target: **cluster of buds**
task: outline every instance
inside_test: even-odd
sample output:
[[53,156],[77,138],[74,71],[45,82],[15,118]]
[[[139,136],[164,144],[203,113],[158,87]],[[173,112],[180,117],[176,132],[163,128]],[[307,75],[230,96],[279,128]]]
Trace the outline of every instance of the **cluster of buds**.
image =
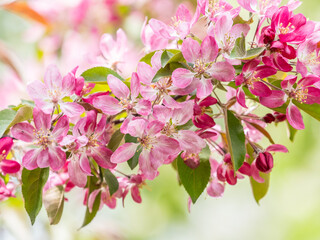
[[[251,8],[256,0],[238,1],[243,8],[255,14],[259,20],[251,47],[246,48],[246,37],[251,27],[251,21],[240,21],[240,8],[235,8],[223,1],[199,1],[194,15],[183,5],[179,6],[172,25],[152,18],[143,28],[143,41],[148,43],[150,52],[137,63],[136,71],[131,73],[131,77],[125,79],[117,67],[117,63],[126,62],[125,54],[118,55],[112,50],[122,51],[127,39],[122,31],[118,32],[116,41],[109,35],[104,35],[101,41],[101,51],[105,59],[118,57],[112,68],[96,67],[87,70],[77,78],[76,67],[63,77],[54,65],[49,66],[44,76],[44,82],[36,81],[28,85],[28,92],[34,104],[32,112],[33,117],[8,125],[7,136],[1,139],[3,151],[0,157],[1,178],[6,180],[6,174],[22,180],[22,188],[27,186],[24,175],[45,169],[50,170],[44,193],[55,187],[62,188],[61,194],[71,191],[75,186],[84,190],[84,202],[90,213],[98,211],[104,204],[111,208],[115,207],[118,199],[124,200],[130,190],[134,202],[142,203],[140,192],[147,180],[152,180],[159,176],[159,167],[170,164],[174,165],[181,182],[194,204],[206,186],[209,196],[218,197],[224,193],[226,183],[234,186],[239,179],[247,177],[261,184],[266,184],[264,176],[272,171],[275,164],[272,152],[288,152],[286,147],[275,143],[266,128],[266,123],[287,121],[295,130],[304,129],[304,124],[299,108],[319,119],[312,109],[320,106],[320,73],[313,60],[318,59],[320,30],[319,23],[309,21],[301,14],[294,15],[292,11],[300,4],[292,0],[288,5],[279,7],[271,1],[255,9]],[[208,22],[201,29],[207,33],[201,40],[191,31],[202,15]],[[0,199],[12,196],[9,185],[1,182]],[[262,117],[253,112],[257,107],[274,111]],[[258,144],[264,136],[273,144],[265,149]],[[164,49],[151,51],[159,39],[165,44]],[[16,161],[5,160],[9,151],[16,153]],[[133,172],[124,169],[123,164],[128,165]],[[271,23],[261,29],[263,21]],[[113,49],[108,48],[108,42],[112,42]],[[306,56],[309,50],[312,60]],[[16,106],[17,111],[25,105]],[[190,185],[199,185],[192,190]],[[24,141],[24,148],[18,147]],[[21,178],[20,163],[23,169]],[[295,73],[292,64],[297,68]]]

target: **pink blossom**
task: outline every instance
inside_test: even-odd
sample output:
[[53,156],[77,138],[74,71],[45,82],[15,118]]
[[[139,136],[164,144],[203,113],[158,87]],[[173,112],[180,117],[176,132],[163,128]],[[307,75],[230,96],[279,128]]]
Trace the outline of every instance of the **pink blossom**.
[[151,102],[147,100],[143,99],[137,99],[140,92],[140,83],[137,74],[133,72],[131,80],[131,92],[129,89],[121,80],[112,75],[108,75],[108,84],[112,92],[119,100],[111,96],[107,95],[100,96],[96,97],[93,101],[93,105],[97,108],[102,110],[105,114],[112,115],[116,115],[122,111],[126,111],[130,114],[135,114],[137,113],[143,115],[149,115],[151,111]]
[[271,22],[271,27],[279,38],[279,41],[285,43],[295,43],[295,44],[303,42],[306,38],[306,37],[312,33],[315,25],[313,21],[307,21],[306,17],[302,14],[298,14],[294,15],[292,11],[291,12],[287,6],[282,6],[273,14]]
[[[183,42],[182,47],[182,53],[187,62],[194,64],[192,70],[180,68],[176,69],[172,74],[173,85],[178,88],[186,88],[191,85],[195,85],[197,89],[197,97],[202,98],[206,97],[212,92],[213,88],[211,78],[214,78],[220,81],[230,81],[234,78],[235,72],[233,66],[226,62],[219,62],[215,63],[213,62],[216,58],[218,54],[218,47],[216,42],[214,38],[208,35],[203,41],[200,47],[198,41],[188,38]],[[195,89],[190,89],[189,93]]]
[[139,157],[139,166],[141,171],[147,179],[151,180],[155,178],[158,174],[157,170],[164,162],[168,156],[176,154],[180,152],[180,148],[179,143],[177,140],[170,138],[161,133],[161,131],[164,127],[164,124],[159,121],[149,121],[143,118],[139,118],[133,120],[128,124],[127,129],[130,135],[138,138],[138,143],[126,143],[122,145],[115,151],[111,157],[111,162],[115,163],[119,163],[124,162],[132,158],[137,151],[141,150],[141,153]]
[[209,111],[208,112],[212,111],[210,107],[211,106],[217,103],[217,99],[214,98],[210,96],[209,96],[204,99],[200,101],[198,98],[195,98],[195,103],[193,109],[193,115],[192,120],[195,126],[199,128],[210,128],[214,126],[216,124],[215,123],[212,117],[211,117],[205,112]]
[[163,134],[169,137],[172,137],[178,141],[180,145],[181,150],[194,153],[199,153],[206,145],[203,139],[197,135],[194,131],[188,130],[177,130],[177,127],[186,124],[192,117],[193,102],[189,101],[183,104],[181,108],[175,109],[170,109],[164,106],[156,105],[153,109],[153,114],[156,119],[165,124],[161,132]]
[[266,17],[271,17],[272,15],[278,8],[277,9],[278,6],[281,2],[281,0],[271,0],[273,1],[267,0],[237,0],[241,7],[242,7],[249,11],[249,12],[256,13],[261,17],[268,16]]
[[51,65],[47,68],[43,83],[40,81],[35,81],[28,85],[27,89],[30,96],[34,101],[37,107],[47,114],[51,114],[55,108],[57,110],[59,105],[62,112],[69,117],[75,117],[80,115],[84,112],[84,108],[78,104],[74,102],[65,102],[62,98],[69,97],[74,94],[75,88],[75,78],[73,73],[69,73],[64,77],[62,78],[56,66]]
[[184,39],[190,32],[190,30],[192,26],[197,20],[198,16],[196,15],[193,17],[190,12],[185,5],[181,4],[177,9],[175,17],[172,18],[172,24],[168,25],[161,21],[154,19],[150,19],[149,24],[153,31],[153,32],[162,37],[169,40],[182,39]]
[[116,165],[110,162],[112,151],[106,147],[107,142],[105,142],[104,137],[106,126],[106,116],[103,114],[99,122],[97,122],[97,113],[93,110],[88,112],[87,111],[87,116],[79,120],[76,124],[73,129],[73,135],[67,135],[60,144],[66,146],[71,153],[70,158],[69,157],[70,162],[68,165],[68,171],[71,181],[76,185],[83,188],[86,184],[88,174],[91,175],[91,166],[90,159],[93,158],[98,165],[103,168],[113,169]]
[[[258,60],[252,60],[244,65],[241,74],[236,77],[236,81],[235,81],[237,86],[244,84],[248,87],[249,91],[256,96],[267,97],[272,94],[271,90],[262,80],[267,77],[276,74],[277,70],[271,67],[267,66],[259,66],[257,65],[261,62]],[[241,87],[240,86],[237,90],[237,100],[240,105],[244,107],[246,107],[244,100],[244,94],[241,92],[243,91]]]
[[197,11],[198,11],[205,16],[209,18],[210,21],[216,22],[217,18],[222,14],[227,13],[229,12],[233,19],[235,17],[239,14],[240,10],[240,7],[234,9],[232,5],[230,5],[227,1],[221,0],[198,0],[197,3]]
[[29,123],[25,122],[19,123],[13,126],[11,130],[12,136],[16,139],[31,143],[37,147],[33,149],[28,151],[27,151],[25,155],[23,156],[22,163],[24,167],[30,170],[37,168],[45,168],[50,166],[55,172],[60,169],[64,166],[66,159],[66,153],[62,150],[58,144],[63,138],[67,135],[69,127],[69,121],[67,116],[62,116],[57,122],[55,126],[51,126],[51,118],[49,114],[46,114],[39,109],[34,107],[33,113],[34,127]]
[[20,169],[20,164],[16,161],[12,160],[8,160],[7,157],[13,145],[13,141],[12,138],[8,137],[4,137],[0,139],[0,168],[3,174],[12,174],[18,172]]
[[13,182],[8,182],[6,185],[3,179],[1,177],[0,179],[0,201],[3,201],[11,197],[15,197],[14,193],[15,189],[15,186]]

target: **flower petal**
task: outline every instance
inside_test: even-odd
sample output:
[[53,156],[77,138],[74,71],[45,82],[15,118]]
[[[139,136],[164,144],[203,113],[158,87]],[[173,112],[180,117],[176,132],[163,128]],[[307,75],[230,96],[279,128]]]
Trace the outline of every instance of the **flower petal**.
[[124,144],[117,148],[117,149],[111,156],[110,161],[113,163],[121,163],[126,161],[132,158],[134,155],[136,151],[138,144],[134,143],[124,143]]
[[27,142],[33,142],[31,141],[35,140],[35,129],[31,124],[27,123],[19,123],[15,125],[14,125],[11,130],[11,133],[14,138]]
[[121,99],[126,99],[129,97],[130,93],[130,91],[128,87],[119,79],[111,74],[109,74],[107,78],[107,81],[110,88],[112,92],[117,98]]
[[286,113],[287,119],[291,126],[296,129],[301,130],[305,128],[303,121],[303,120],[302,116],[298,108],[291,102],[290,103],[287,108]]
[[118,100],[113,97],[104,95],[105,96],[100,96],[94,99],[93,101],[93,105],[97,108],[102,110],[103,112],[104,113],[110,115],[115,115],[123,110],[123,109],[120,105]]

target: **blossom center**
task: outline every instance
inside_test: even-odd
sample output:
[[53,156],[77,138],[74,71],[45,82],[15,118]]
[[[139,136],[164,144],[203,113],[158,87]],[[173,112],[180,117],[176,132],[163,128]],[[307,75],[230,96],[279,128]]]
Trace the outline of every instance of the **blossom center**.
[[131,100],[129,99],[120,98],[120,102],[119,103],[122,107],[122,108],[127,110],[130,111],[133,109],[133,104]]
[[36,140],[36,145],[37,145],[43,148],[43,149],[47,149],[48,145],[49,145],[53,142],[50,140],[51,134],[51,133],[49,129],[43,130],[42,128],[36,132],[35,129],[33,135],[34,133]]
[[3,150],[0,155],[0,162],[6,158],[6,152],[7,154],[6,150]]
[[295,26],[290,23],[285,27],[284,28],[283,23],[280,23],[279,25],[279,29],[278,27],[280,34],[287,34],[294,31],[295,30]]
[[175,125],[170,123],[166,123],[166,125],[164,127],[161,131],[161,133],[167,136],[171,136],[175,133],[177,133],[176,128],[175,130]]
[[150,150],[155,146],[153,146],[155,139],[155,137],[151,137],[147,135],[148,136],[145,136],[141,138],[136,139],[138,140],[138,141],[143,147],[144,148],[148,150]]
[[297,100],[297,101],[301,103],[305,103],[307,98],[308,90],[309,89],[305,88],[303,89],[299,89],[292,92],[292,97]]
[[196,71],[198,75],[200,75],[204,74],[207,69],[211,66],[211,63],[207,63],[203,61],[205,60],[201,59],[197,59],[195,62],[194,69],[195,73]]
[[61,90],[59,88],[55,88],[51,90],[48,90],[48,94],[51,99],[52,103],[57,104],[61,98]]

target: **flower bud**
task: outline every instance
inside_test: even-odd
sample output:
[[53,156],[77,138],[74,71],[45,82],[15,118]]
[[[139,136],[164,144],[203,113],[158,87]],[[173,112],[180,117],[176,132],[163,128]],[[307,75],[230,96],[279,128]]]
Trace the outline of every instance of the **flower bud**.
[[269,27],[267,28],[265,28],[262,34],[263,43],[266,44],[270,43],[274,40],[275,36],[275,34],[274,30]]
[[260,155],[257,158],[255,163],[258,170],[262,172],[270,172],[273,167],[273,156],[268,152],[263,152],[258,154]]
[[267,114],[263,117],[263,121],[267,123],[271,123],[277,119],[270,113],[269,113]]
[[276,112],[275,111],[274,116],[276,120],[276,122],[281,122],[286,120],[286,114],[278,113],[280,112]]

